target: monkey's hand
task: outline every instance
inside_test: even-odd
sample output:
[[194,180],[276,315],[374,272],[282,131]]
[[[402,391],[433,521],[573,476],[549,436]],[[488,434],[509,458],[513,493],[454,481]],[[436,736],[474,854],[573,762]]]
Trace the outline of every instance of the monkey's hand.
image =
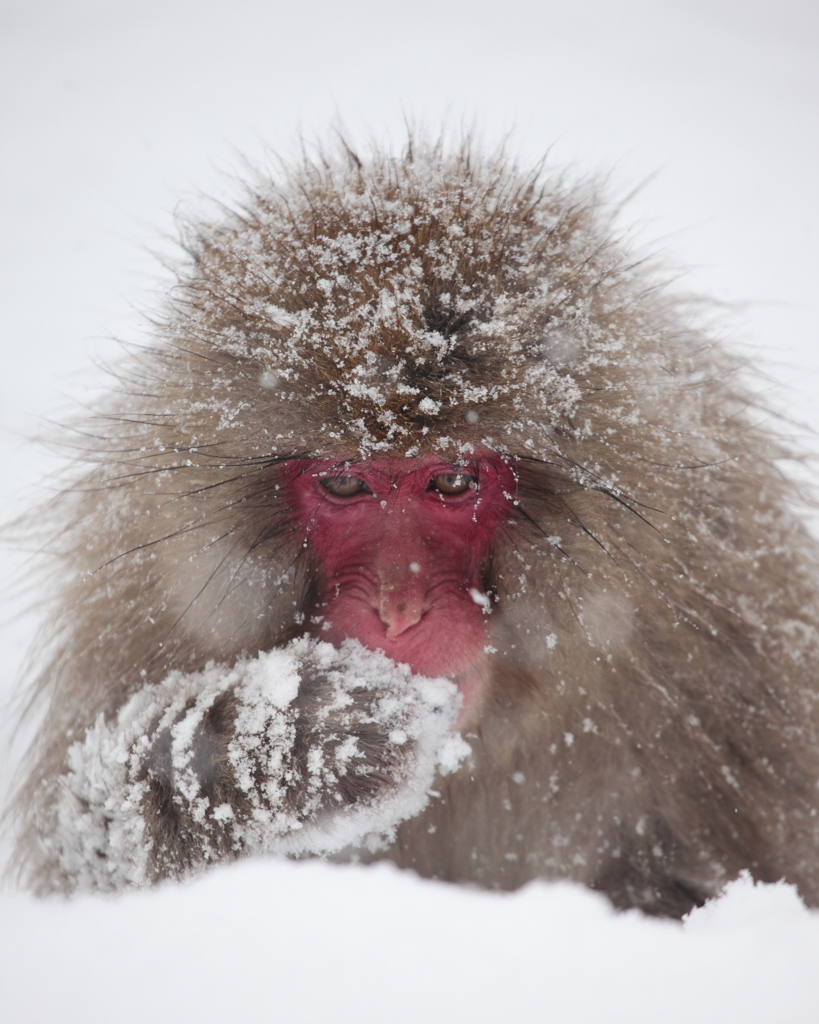
[[340,650],[306,638],[231,667],[211,665],[198,674],[171,673],[161,684],[145,687],[121,709],[114,723],[101,720],[69,751],[68,768],[53,801],[44,852],[53,888],[111,890],[191,874],[212,863],[254,853],[328,853],[373,836],[388,837],[397,824],[422,810],[436,772],[453,770],[469,748],[452,729],[458,708],[457,688],[448,680],[423,678],[350,640]]

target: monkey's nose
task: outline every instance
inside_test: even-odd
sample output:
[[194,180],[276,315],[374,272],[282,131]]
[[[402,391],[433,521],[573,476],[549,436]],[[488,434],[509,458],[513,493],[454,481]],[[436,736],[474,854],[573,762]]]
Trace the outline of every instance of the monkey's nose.
[[419,622],[423,614],[422,604],[419,597],[390,589],[383,589],[379,595],[377,611],[381,620],[387,627],[386,635],[388,639],[394,639]]

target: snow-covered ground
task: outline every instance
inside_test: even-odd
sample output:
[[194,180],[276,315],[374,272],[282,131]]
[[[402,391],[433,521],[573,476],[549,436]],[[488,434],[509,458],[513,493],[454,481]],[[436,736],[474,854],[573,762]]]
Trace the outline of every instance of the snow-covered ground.
[[[25,441],[45,418],[60,418],[68,395],[83,402],[98,378],[87,366],[116,352],[111,336],[136,340],[164,277],[148,249],[171,252],[172,209],[200,193],[229,196],[245,158],[262,163],[269,148],[285,154],[342,122],[353,139],[401,140],[407,118],[427,126],[473,124],[491,144],[509,129],[523,161],[534,161],[550,146],[554,163],[609,174],[613,191],[623,196],[643,184],[624,210],[623,223],[637,223],[637,239],[688,270],[680,285],[727,302],[724,321],[778,382],[770,396],[800,424],[819,429],[819,189],[819,9],[813,0],[344,0],[278,0],[0,0],[0,70],[4,90],[0,200],[3,205],[0,394],[2,516],[23,508],[52,462]],[[271,862],[222,869],[191,884],[112,900],[39,903],[21,894],[0,895],[0,1019],[11,1022],[188,1020],[455,1021],[673,1021],[815,1022],[819,1015],[819,915],[803,910],[790,889],[737,884],[720,902],[695,913],[685,926],[612,914],[601,899],[569,887],[534,886],[510,898],[425,883],[389,870]],[[23,599],[8,585],[0,662],[2,698],[10,696],[35,620],[14,617]],[[797,441],[816,452],[819,441],[797,426]],[[0,761],[0,781],[7,785],[12,757]],[[20,558],[4,552],[4,568],[19,568]]]
[[725,900],[696,912],[686,926],[613,913],[603,898],[567,885],[534,885],[509,897],[420,881],[385,865],[368,869],[314,863],[246,862],[188,884],[111,900],[82,898],[69,903],[39,903],[29,896],[4,897],[0,930],[0,1006],[4,1021],[48,1023],[69,1021],[143,1024],[147,1021],[224,1022],[302,1021],[332,1024],[409,1024],[419,1022],[614,1024],[734,1024],[815,1024],[819,1002],[819,923],[786,887],[756,887],[740,880]]

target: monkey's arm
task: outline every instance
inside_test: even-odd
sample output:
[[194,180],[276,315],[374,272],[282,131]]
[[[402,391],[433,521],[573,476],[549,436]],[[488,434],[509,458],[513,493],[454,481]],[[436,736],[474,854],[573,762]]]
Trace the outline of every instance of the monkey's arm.
[[98,721],[69,751],[67,770],[58,780],[41,834],[41,863],[32,867],[39,889],[116,889],[194,873],[207,864],[254,853],[323,853],[362,841],[366,835],[388,835],[396,824],[421,810],[436,771],[454,768],[468,747],[451,729],[457,710],[456,688],[451,682],[413,677],[407,669],[350,641],[340,652],[326,644],[304,639],[229,668],[211,665],[198,674],[173,673],[159,685],[145,687],[122,708],[115,722]]

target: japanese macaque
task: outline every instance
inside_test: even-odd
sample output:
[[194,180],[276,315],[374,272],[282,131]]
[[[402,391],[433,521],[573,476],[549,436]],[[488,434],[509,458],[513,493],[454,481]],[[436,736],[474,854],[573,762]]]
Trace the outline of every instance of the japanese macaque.
[[81,433],[81,467],[48,511],[58,566],[37,691],[48,706],[18,801],[20,871],[37,892],[112,889],[190,875],[211,863],[260,852],[390,860],[428,877],[510,890],[536,878],[577,880],[608,895],[617,907],[680,917],[746,868],[760,881],[792,881],[808,904],[819,904],[819,649],[816,545],[790,509],[799,495],[776,466],[787,450],[758,420],[734,358],[696,326],[697,315],[612,241],[611,217],[595,190],[481,154],[468,142],[456,149],[417,143],[402,156],[325,156],[249,186],[237,211],[183,228],[185,261],[150,342],[120,367],[115,391]]

